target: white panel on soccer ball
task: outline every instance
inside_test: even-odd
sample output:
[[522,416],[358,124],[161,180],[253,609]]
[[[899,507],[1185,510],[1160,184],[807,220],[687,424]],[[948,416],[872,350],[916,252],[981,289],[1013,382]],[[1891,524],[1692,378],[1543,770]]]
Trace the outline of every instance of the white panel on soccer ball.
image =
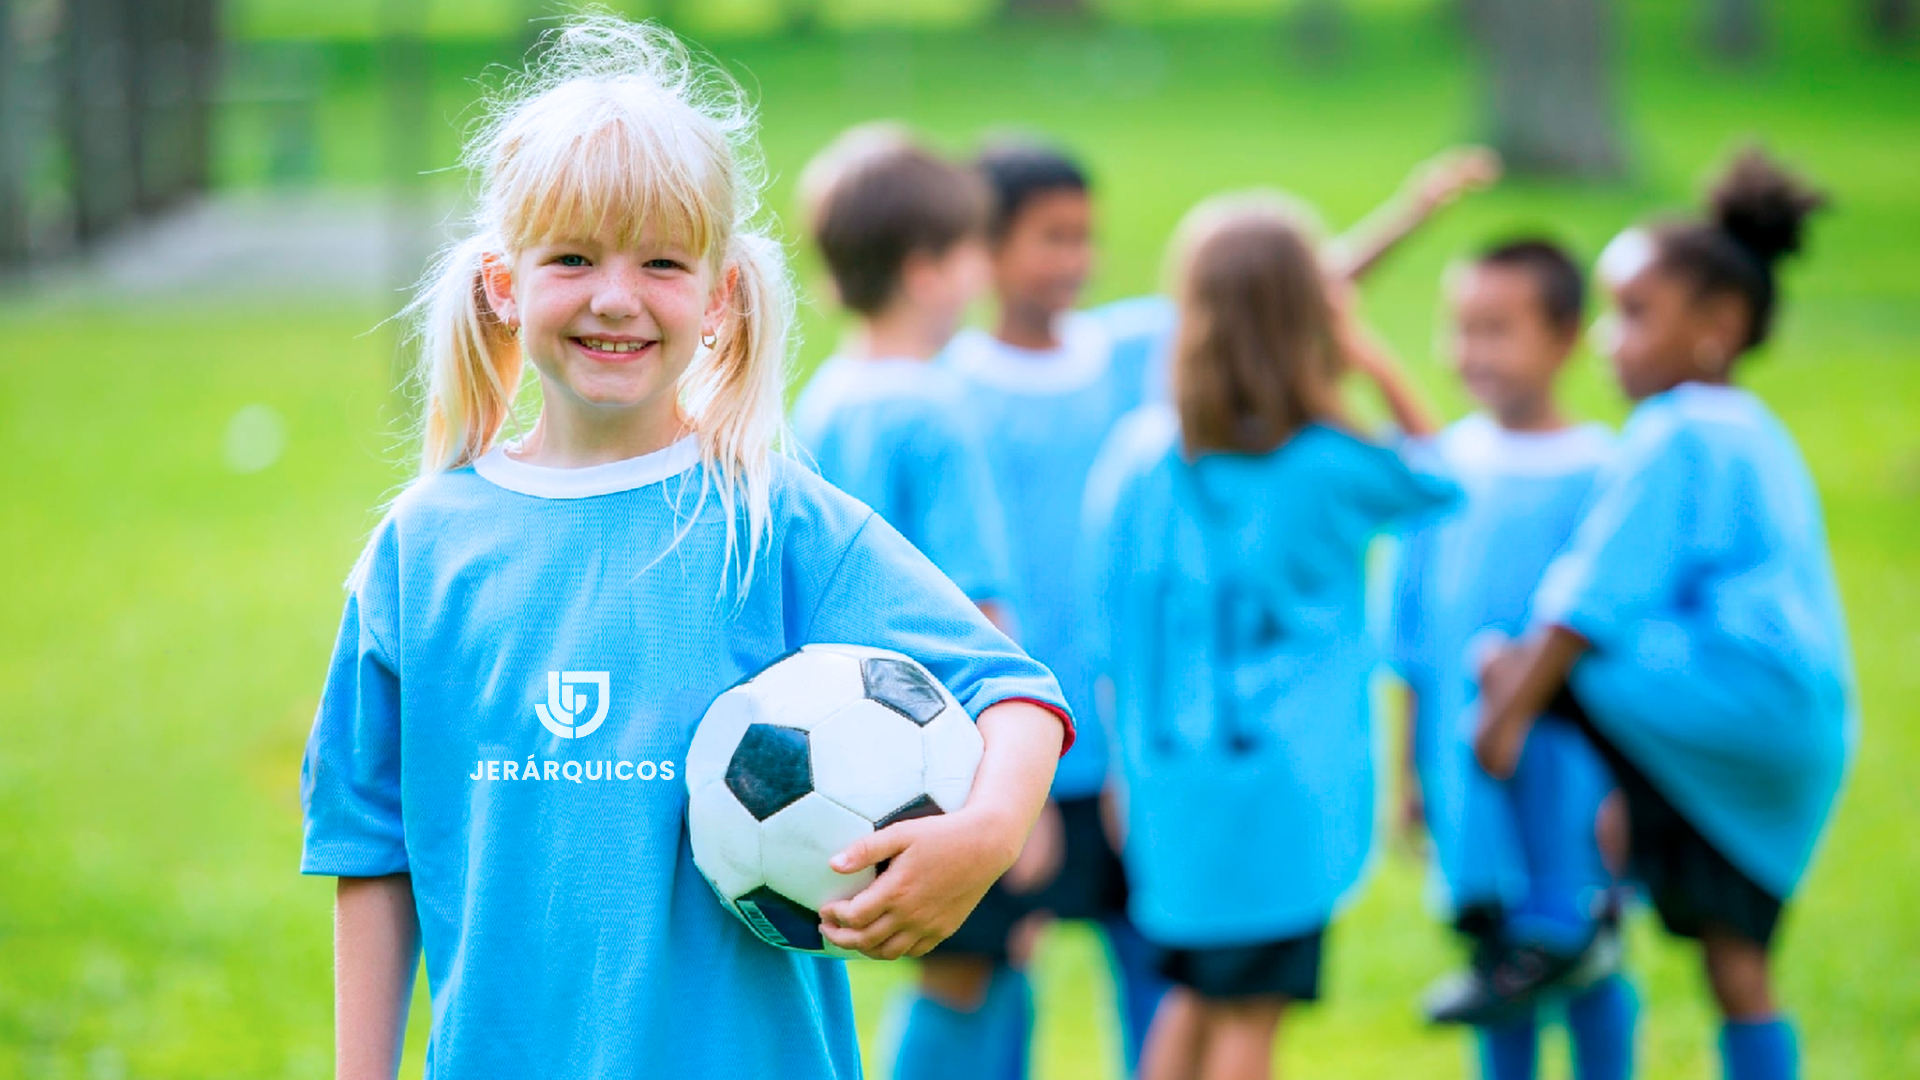
[[864,697],[865,688],[858,659],[841,654],[822,651],[804,650],[772,665],[736,690],[750,694],[758,700],[766,721],[806,731],[847,703]]
[[849,875],[835,873],[828,861],[847,846],[874,831],[870,822],[816,792],[808,795],[759,824],[762,856],[762,877],[770,888],[816,912],[825,904],[854,895],[876,876],[871,868]]
[[688,808],[689,830],[696,866],[720,894],[730,899],[746,894],[765,882],[762,870],[762,826],[740,803],[722,781],[703,785],[691,796]]
[[811,735],[814,790],[875,822],[923,794],[924,762],[920,727],[886,706],[868,699],[849,704],[816,726]]
[[709,784],[723,779],[738,743],[749,726],[756,722],[766,722],[764,702],[760,698],[742,692],[739,686],[719,696],[710,707],[695,731],[687,755],[684,769],[689,792],[694,792]]
[[956,811],[963,805],[971,789],[976,771],[984,752],[984,744],[975,723],[963,708],[955,706],[947,709],[921,729],[926,765],[925,793],[946,812]]

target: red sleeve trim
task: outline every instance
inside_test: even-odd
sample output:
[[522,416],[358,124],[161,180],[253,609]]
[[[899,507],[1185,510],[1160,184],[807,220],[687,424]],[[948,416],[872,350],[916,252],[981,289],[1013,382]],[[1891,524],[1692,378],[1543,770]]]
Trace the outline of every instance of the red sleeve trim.
[[1076,725],[1072,717],[1064,708],[1042,700],[1025,697],[1011,697],[998,702],[1023,702],[1037,706],[1055,715],[1060,721],[1064,729],[1064,738],[1060,753],[1063,757],[1074,743],[1077,735]]

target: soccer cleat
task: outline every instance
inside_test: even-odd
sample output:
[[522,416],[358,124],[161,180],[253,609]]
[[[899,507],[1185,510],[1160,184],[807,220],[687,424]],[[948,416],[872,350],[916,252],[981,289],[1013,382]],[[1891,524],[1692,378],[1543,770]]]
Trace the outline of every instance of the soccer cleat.
[[1497,949],[1485,960],[1467,970],[1441,978],[1426,994],[1422,1009],[1428,1021],[1435,1024],[1502,1025],[1522,1018],[1543,992],[1561,985],[1580,970],[1592,947],[1569,953],[1556,952],[1538,944],[1526,943]]

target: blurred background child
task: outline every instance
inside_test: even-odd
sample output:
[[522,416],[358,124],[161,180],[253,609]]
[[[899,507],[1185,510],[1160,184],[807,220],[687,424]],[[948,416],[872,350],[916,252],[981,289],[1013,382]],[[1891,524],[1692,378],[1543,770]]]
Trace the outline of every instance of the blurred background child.
[[1602,762],[1577,732],[1562,723],[1536,726],[1512,779],[1496,784],[1472,760],[1471,744],[1478,692],[1472,653],[1481,643],[1522,634],[1540,575],[1570,537],[1612,440],[1603,426],[1570,423],[1555,398],[1555,381],[1581,339],[1584,281],[1571,256],[1550,240],[1520,239],[1493,246],[1451,271],[1447,283],[1451,361],[1479,411],[1447,428],[1435,442],[1440,463],[1466,495],[1460,511],[1410,534],[1401,547],[1391,640],[1394,665],[1406,683],[1409,732],[1402,821],[1425,825],[1453,922],[1475,947],[1471,972],[1439,985],[1427,1001],[1430,1020],[1479,1025],[1482,1072],[1490,1080],[1525,1080],[1535,1075],[1541,992],[1578,980],[1565,1009],[1579,1080],[1625,1077],[1630,1071],[1634,998],[1630,986],[1612,970],[1618,935],[1604,919],[1611,883],[1596,840],[1599,808],[1613,784]]
[[1172,370],[1174,406],[1142,409],[1115,431],[1087,491],[1087,635],[1097,637],[1096,671],[1110,681],[1125,804],[1125,852],[1132,919],[1159,949],[1158,968],[1174,985],[1153,1024],[1140,1069],[1148,1079],[1267,1077],[1284,1007],[1319,997],[1324,932],[1343,894],[1357,881],[1370,849],[1374,815],[1369,686],[1375,655],[1366,624],[1364,566],[1374,536],[1455,499],[1451,484],[1415,472],[1396,452],[1354,434],[1339,403],[1339,376],[1351,366],[1378,385],[1406,432],[1427,435],[1432,427],[1392,364],[1330,287],[1314,238],[1297,211],[1266,197],[1211,200],[1188,215],[1177,240],[1179,328]]
[[[948,342],[967,307],[985,287],[988,192],[973,170],[942,160],[893,125],[855,128],[822,152],[807,169],[806,209],[813,236],[840,299],[856,320],[842,352],[819,368],[794,408],[794,430],[829,482],[867,503],[926,555],[1003,630],[1010,628],[1005,530],[978,429],[953,372],[929,363]],[[1030,906],[1015,890],[1034,886],[1041,846],[1025,856],[1007,884],[995,886],[955,934],[922,960],[918,990],[897,1004],[893,1028],[895,1077],[1002,1077],[1023,1057],[1030,1008],[1023,975],[1009,967],[1008,936]]]
[[1477,755],[1494,776],[1512,776],[1536,716],[1544,710],[1580,723],[1615,771],[1626,803],[1630,866],[1670,933],[1699,940],[1708,980],[1723,1023],[1719,1045],[1728,1080],[1776,1080],[1797,1074],[1796,1038],[1774,995],[1768,967],[1777,925],[1823,829],[1850,758],[1856,724],[1850,649],[1833,576],[1818,498],[1792,437],[1756,396],[1731,384],[1741,360],[1766,341],[1778,307],[1777,261],[1799,249],[1805,218],[1825,201],[1758,151],[1739,156],[1712,192],[1707,220],[1672,221],[1629,229],[1608,245],[1598,269],[1613,302],[1606,345],[1623,390],[1638,404],[1569,549],[1551,567],[1533,604],[1534,633],[1486,665]]

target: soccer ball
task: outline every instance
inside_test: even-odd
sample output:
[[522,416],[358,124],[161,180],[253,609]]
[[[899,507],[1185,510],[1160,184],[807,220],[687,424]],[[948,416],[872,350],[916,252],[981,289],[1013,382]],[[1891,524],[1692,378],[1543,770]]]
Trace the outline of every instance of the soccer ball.
[[919,663],[899,653],[853,645],[813,644],[788,654],[720,695],[706,711],[693,737],[685,769],[690,798],[688,818],[694,862],[724,904],[761,939],[783,948],[821,955],[854,955],[825,941],[818,929],[822,905],[860,892],[876,875],[874,868],[843,876],[829,868],[829,859],[855,840],[893,822],[955,811],[964,804],[985,747],[965,707]]

